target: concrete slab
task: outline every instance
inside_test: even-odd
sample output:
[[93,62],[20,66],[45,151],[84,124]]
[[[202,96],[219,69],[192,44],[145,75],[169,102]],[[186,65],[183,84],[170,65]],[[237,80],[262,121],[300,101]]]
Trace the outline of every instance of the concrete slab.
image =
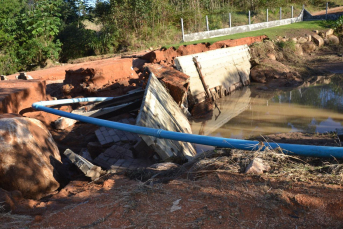
[[225,94],[229,93],[242,85],[246,85],[250,83],[249,77],[251,65],[249,60],[250,60],[249,46],[246,45],[231,47],[194,54],[175,58],[174,61],[177,69],[190,76],[190,92],[196,104],[205,101],[205,91],[196,67],[193,61],[193,57],[197,57],[197,60],[201,67],[201,71],[205,81],[210,90],[217,87],[223,86],[227,90]]
[[[189,123],[186,117],[182,112],[181,109],[155,76],[152,72],[150,74],[149,80],[147,85],[140,112],[137,118],[136,125],[141,126],[177,132],[188,133],[192,133]],[[161,139],[151,136],[141,135],[140,137],[145,141],[148,146],[152,147],[162,160],[192,160],[196,153],[196,152],[192,144],[184,142],[165,139]]]
[[7,80],[5,81],[0,81],[0,113],[18,113],[24,109],[31,108],[32,103],[44,100],[46,100],[46,82],[43,80]]

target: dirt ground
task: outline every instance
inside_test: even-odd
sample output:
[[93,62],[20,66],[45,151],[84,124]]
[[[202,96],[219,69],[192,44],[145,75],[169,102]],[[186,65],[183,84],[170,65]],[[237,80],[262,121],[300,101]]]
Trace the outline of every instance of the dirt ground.
[[[290,157],[273,152],[220,151],[214,155],[209,154],[192,162],[167,171],[155,171],[153,176],[149,171],[139,170],[126,174],[108,174],[93,183],[76,172],[72,182],[60,190],[40,200],[32,200],[18,199],[15,204],[16,208],[13,212],[0,214],[0,228],[325,228],[343,228],[343,180],[342,161],[311,158]],[[333,71],[343,71],[342,58],[338,55],[342,50],[321,48],[316,55],[305,55],[301,57],[309,66],[304,70],[302,65],[294,66],[295,69],[322,74],[328,74]],[[77,124],[74,128],[58,131],[50,128],[61,150],[71,148],[78,152],[86,143],[94,140],[94,132],[97,127],[89,124]],[[303,144],[342,146],[335,134],[313,135],[303,133],[291,133],[266,136],[268,141]],[[260,157],[270,164],[271,170],[259,175],[249,175],[244,173],[244,169],[254,157]],[[51,76],[45,79],[51,80],[63,79],[53,75],[57,67],[45,70],[51,72]]]

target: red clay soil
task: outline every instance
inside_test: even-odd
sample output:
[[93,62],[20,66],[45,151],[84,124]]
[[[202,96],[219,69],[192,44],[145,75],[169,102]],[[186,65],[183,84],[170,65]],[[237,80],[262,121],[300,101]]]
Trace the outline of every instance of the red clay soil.
[[3,226],[11,226],[11,228],[21,228],[25,227],[36,228],[212,228],[342,228],[343,224],[343,196],[342,187],[338,185],[323,184],[307,182],[297,182],[286,177],[268,178],[264,176],[248,176],[240,174],[229,173],[222,170],[213,170],[197,174],[196,180],[180,179],[172,180],[167,184],[157,183],[150,185],[128,179],[122,176],[114,176],[104,182],[90,183],[79,181],[73,181],[66,187],[46,201],[23,200],[12,213],[30,214],[31,218],[22,219],[3,215],[0,220]]
[[249,37],[232,40],[228,40],[216,42],[212,44],[208,43],[197,44],[191,45],[186,45],[180,46],[177,50],[173,47],[167,49],[163,49],[150,52],[143,56],[142,59],[144,59],[151,63],[155,63],[164,64],[171,66],[174,64],[174,59],[179,56],[189,55],[192,54],[199,53],[211,50],[228,47],[232,47],[246,44],[249,45],[256,42],[260,42],[267,38],[267,36],[263,35],[264,36]]
[[22,110],[31,107],[32,103],[39,101],[46,100],[46,85],[45,81],[41,80],[10,80],[6,81],[0,81],[0,113],[18,113]]

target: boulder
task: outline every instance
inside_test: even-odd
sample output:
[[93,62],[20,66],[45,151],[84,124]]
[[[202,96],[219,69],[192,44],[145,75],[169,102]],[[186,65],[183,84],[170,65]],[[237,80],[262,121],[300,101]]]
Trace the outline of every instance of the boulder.
[[271,80],[273,79],[284,78],[286,77],[286,73],[289,73],[290,71],[286,66],[279,62],[274,60],[269,59],[265,59],[260,61],[260,64],[252,68],[251,71],[250,75],[252,80],[253,81],[261,83],[266,83]]
[[328,30],[324,32],[325,37],[328,37],[334,34],[334,30],[332,29],[328,29]]
[[312,38],[314,43],[319,47],[323,46],[324,45],[324,41],[323,38],[317,35],[313,35]]
[[308,53],[312,53],[316,48],[316,45],[312,42],[307,42],[301,45],[304,52]]
[[264,173],[262,172],[269,171],[271,168],[268,163],[264,162],[262,159],[258,158],[254,158],[247,167],[245,171],[246,174],[252,174],[259,175]]
[[300,56],[304,55],[303,54],[303,50],[301,45],[300,44],[296,44],[295,47],[295,55]]
[[329,39],[329,43],[337,45],[339,44],[339,38],[337,36],[333,35],[331,35],[330,37],[329,35],[328,41]]
[[22,193],[24,197],[36,199],[41,197],[59,188],[59,183],[55,178],[59,176],[55,168],[61,164],[61,158],[56,144],[47,128],[38,120],[29,118],[5,115],[0,115],[0,187],[8,191],[18,190]]
[[299,37],[297,41],[299,44],[303,44],[307,42],[308,40],[307,39],[303,37]]

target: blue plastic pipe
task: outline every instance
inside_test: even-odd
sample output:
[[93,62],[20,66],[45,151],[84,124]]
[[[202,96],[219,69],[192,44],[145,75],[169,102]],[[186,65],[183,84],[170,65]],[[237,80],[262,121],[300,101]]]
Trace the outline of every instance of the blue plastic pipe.
[[89,98],[79,98],[37,102],[32,105],[34,109],[77,120],[84,122],[106,127],[134,133],[142,135],[147,135],[155,137],[199,144],[213,146],[224,148],[228,148],[246,150],[256,150],[258,149],[263,150],[267,147],[271,149],[275,149],[277,148],[282,149],[282,152],[286,154],[315,157],[334,157],[338,159],[343,159],[343,147],[332,147],[318,146],[276,143],[270,143],[255,141],[206,136],[169,131],[121,123],[84,116],[66,112],[46,107],[47,106],[67,104],[83,102],[99,102],[113,99],[110,97],[91,97]]

